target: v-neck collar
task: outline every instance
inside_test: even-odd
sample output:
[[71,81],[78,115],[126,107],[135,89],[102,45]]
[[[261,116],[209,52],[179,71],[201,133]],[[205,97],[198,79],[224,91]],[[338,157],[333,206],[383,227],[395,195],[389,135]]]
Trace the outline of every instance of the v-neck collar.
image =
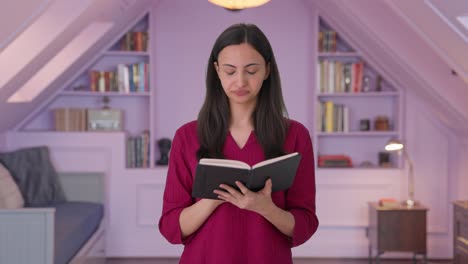
[[254,140],[255,135],[254,130],[251,130],[251,131],[248,138],[243,146],[239,146],[229,130],[228,134],[228,138],[232,141],[231,142],[237,149],[242,151],[243,150]]

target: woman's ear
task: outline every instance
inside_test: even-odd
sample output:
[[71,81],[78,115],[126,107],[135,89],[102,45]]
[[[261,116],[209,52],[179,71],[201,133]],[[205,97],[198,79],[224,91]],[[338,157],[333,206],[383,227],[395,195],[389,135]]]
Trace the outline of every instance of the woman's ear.
[[268,79],[268,78],[270,74],[270,64],[269,62],[266,66],[266,70],[264,80]]
[[214,67],[217,73],[219,74],[219,67],[217,61],[216,61],[214,62],[213,63]]

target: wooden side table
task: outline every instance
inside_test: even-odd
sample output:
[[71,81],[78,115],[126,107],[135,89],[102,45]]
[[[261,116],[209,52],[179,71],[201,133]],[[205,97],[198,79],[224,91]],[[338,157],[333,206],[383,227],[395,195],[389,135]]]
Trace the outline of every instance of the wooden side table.
[[413,263],[416,263],[418,255],[422,255],[423,263],[427,263],[426,226],[427,208],[419,204],[410,208],[405,205],[394,207],[386,207],[380,206],[375,202],[369,202],[369,225],[367,231],[367,236],[369,240],[369,263],[372,263],[374,258],[373,251],[376,250],[376,256],[375,254],[376,263],[380,263],[380,256],[387,251],[413,252]]
[[454,241],[453,245],[454,251],[454,264],[459,264],[468,263],[468,201],[454,201]]

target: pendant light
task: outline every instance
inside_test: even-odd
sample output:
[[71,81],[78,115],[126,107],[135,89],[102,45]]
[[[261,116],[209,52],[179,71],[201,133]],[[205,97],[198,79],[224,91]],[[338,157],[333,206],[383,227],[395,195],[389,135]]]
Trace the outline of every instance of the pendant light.
[[230,10],[239,10],[248,8],[257,7],[262,5],[265,4],[271,0],[207,0],[210,2],[214,4]]

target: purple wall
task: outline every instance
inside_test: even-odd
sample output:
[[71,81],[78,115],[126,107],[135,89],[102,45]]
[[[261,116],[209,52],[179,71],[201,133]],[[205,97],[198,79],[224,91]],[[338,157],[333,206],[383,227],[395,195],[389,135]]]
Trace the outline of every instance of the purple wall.
[[156,75],[156,101],[155,111],[156,115],[155,130],[157,136],[171,136],[180,125],[196,118],[205,94],[205,74],[207,61],[213,44],[218,35],[231,24],[242,22],[255,23],[262,29],[269,39],[273,47],[281,74],[284,96],[290,117],[302,122],[310,127],[309,119],[313,112],[309,107],[311,98],[306,96],[313,88],[313,80],[308,76],[313,76],[312,59],[315,43],[312,36],[316,25],[315,21],[310,21],[313,17],[302,1],[273,1],[262,7],[236,12],[227,11],[203,0],[194,1],[173,0],[169,1],[160,1],[156,8],[156,20],[155,31],[152,35],[156,61],[153,71]]
[[[284,94],[290,117],[305,123],[313,133],[313,91],[315,84],[313,67],[316,59],[314,33],[317,29],[315,5],[326,1],[272,1],[263,7],[237,12],[231,12],[215,6],[204,0],[163,0],[154,2],[154,23],[151,28],[152,46],[152,71],[155,76],[154,111],[155,120],[152,125],[157,138],[164,136],[172,137],[177,127],[195,118],[202,103],[205,91],[205,72],[208,56],[216,37],[229,25],[239,22],[256,23],[268,36],[274,49],[281,74]],[[416,197],[430,208],[428,220],[429,247],[430,257],[449,257],[452,252],[448,245],[452,243],[451,234],[450,202],[454,198],[467,198],[468,175],[466,175],[468,154],[468,139],[464,139],[463,144],[430,110],[437,107],[414,91],[422,89],[405,81],[411,78],[410,74],[400,75],[405,87],[398,87],[409,92],[404,105],[407,111],[405,123],[405,131],[410,148],[410,153],[415,163]],[[298,256],[347,256],[362,257],[367,255],[367,241],[364,228],[367,224],[366,202],[390,193],[396,197],[405,197],[406,174],[405,170],[334,170],[317,173],[317,206],[321,222],[319,231],[308,244],[294,250]],[[130,185],[154,184],[141,195],[135,187],[130,197],[154,197],[147,194],[154,191],[157,198],[162,185],[153,174],[163,175],[165,171],[142,170],[137,172],[139,177],[133,177],[135,172],[121,168],[123,163],[123,135],[108,140],[114,149],[110,152],[116,160],[109,164],[112,177],[108,195],[113,199],[110,217],[120,219],[125,225],[125,231],[132,235],[128,239],[135,247],[124,247],[125,253],[120,247],[110,244],[111,252],[135,256],[139,246],[132,241],[151,241],[141,239],[142,234],[151,235],[147,232],[136,233],[131,226],[135,220],[133,200],[125,202],[126,197],[114,195]],[[32,137],[28,134],[20,135],[12,134],[22,140],[9,141],[8,148],[20,147],[24,142],[41,143],[46,142],[40,136]],[[344,16],[337,15],[337,8],[328,8],[327,14],[344,24],[349,24]],[[67,138],[74,134],[63,134],[62,143],[88,143],[94,145],[87,137],[72,142]],[[110,243],[116,243],[125,232],[109,232]],[[365,37],[360,32],[363,28],[341,27],[349,33]],[[395,68],[388,70],[389,59],[385,59],[385,69],[393,75],[404,70]],[[7,145],[5,136],[0,133],[0,150]],[[111,221],[110,231],[121,230],[120,226]],[[147,251],[153,253],[156,244],[146,243]],[[69,149],[73,155],[85,155],[74,147]],[[390,55],[377,53],[373,58],[379,60]],[[150,210],[142,210],[146,219],[155,219],[153,215],[147,216]],[[50,141],[60,145],[60,139],[55,137]],[[359,47],[366,50],[370,46],[368,42]],[[120,214],[129,216],[124,220]],[[331,206],[341,200],[338,206]],[[70,167],[76,163],[66,163]]]

